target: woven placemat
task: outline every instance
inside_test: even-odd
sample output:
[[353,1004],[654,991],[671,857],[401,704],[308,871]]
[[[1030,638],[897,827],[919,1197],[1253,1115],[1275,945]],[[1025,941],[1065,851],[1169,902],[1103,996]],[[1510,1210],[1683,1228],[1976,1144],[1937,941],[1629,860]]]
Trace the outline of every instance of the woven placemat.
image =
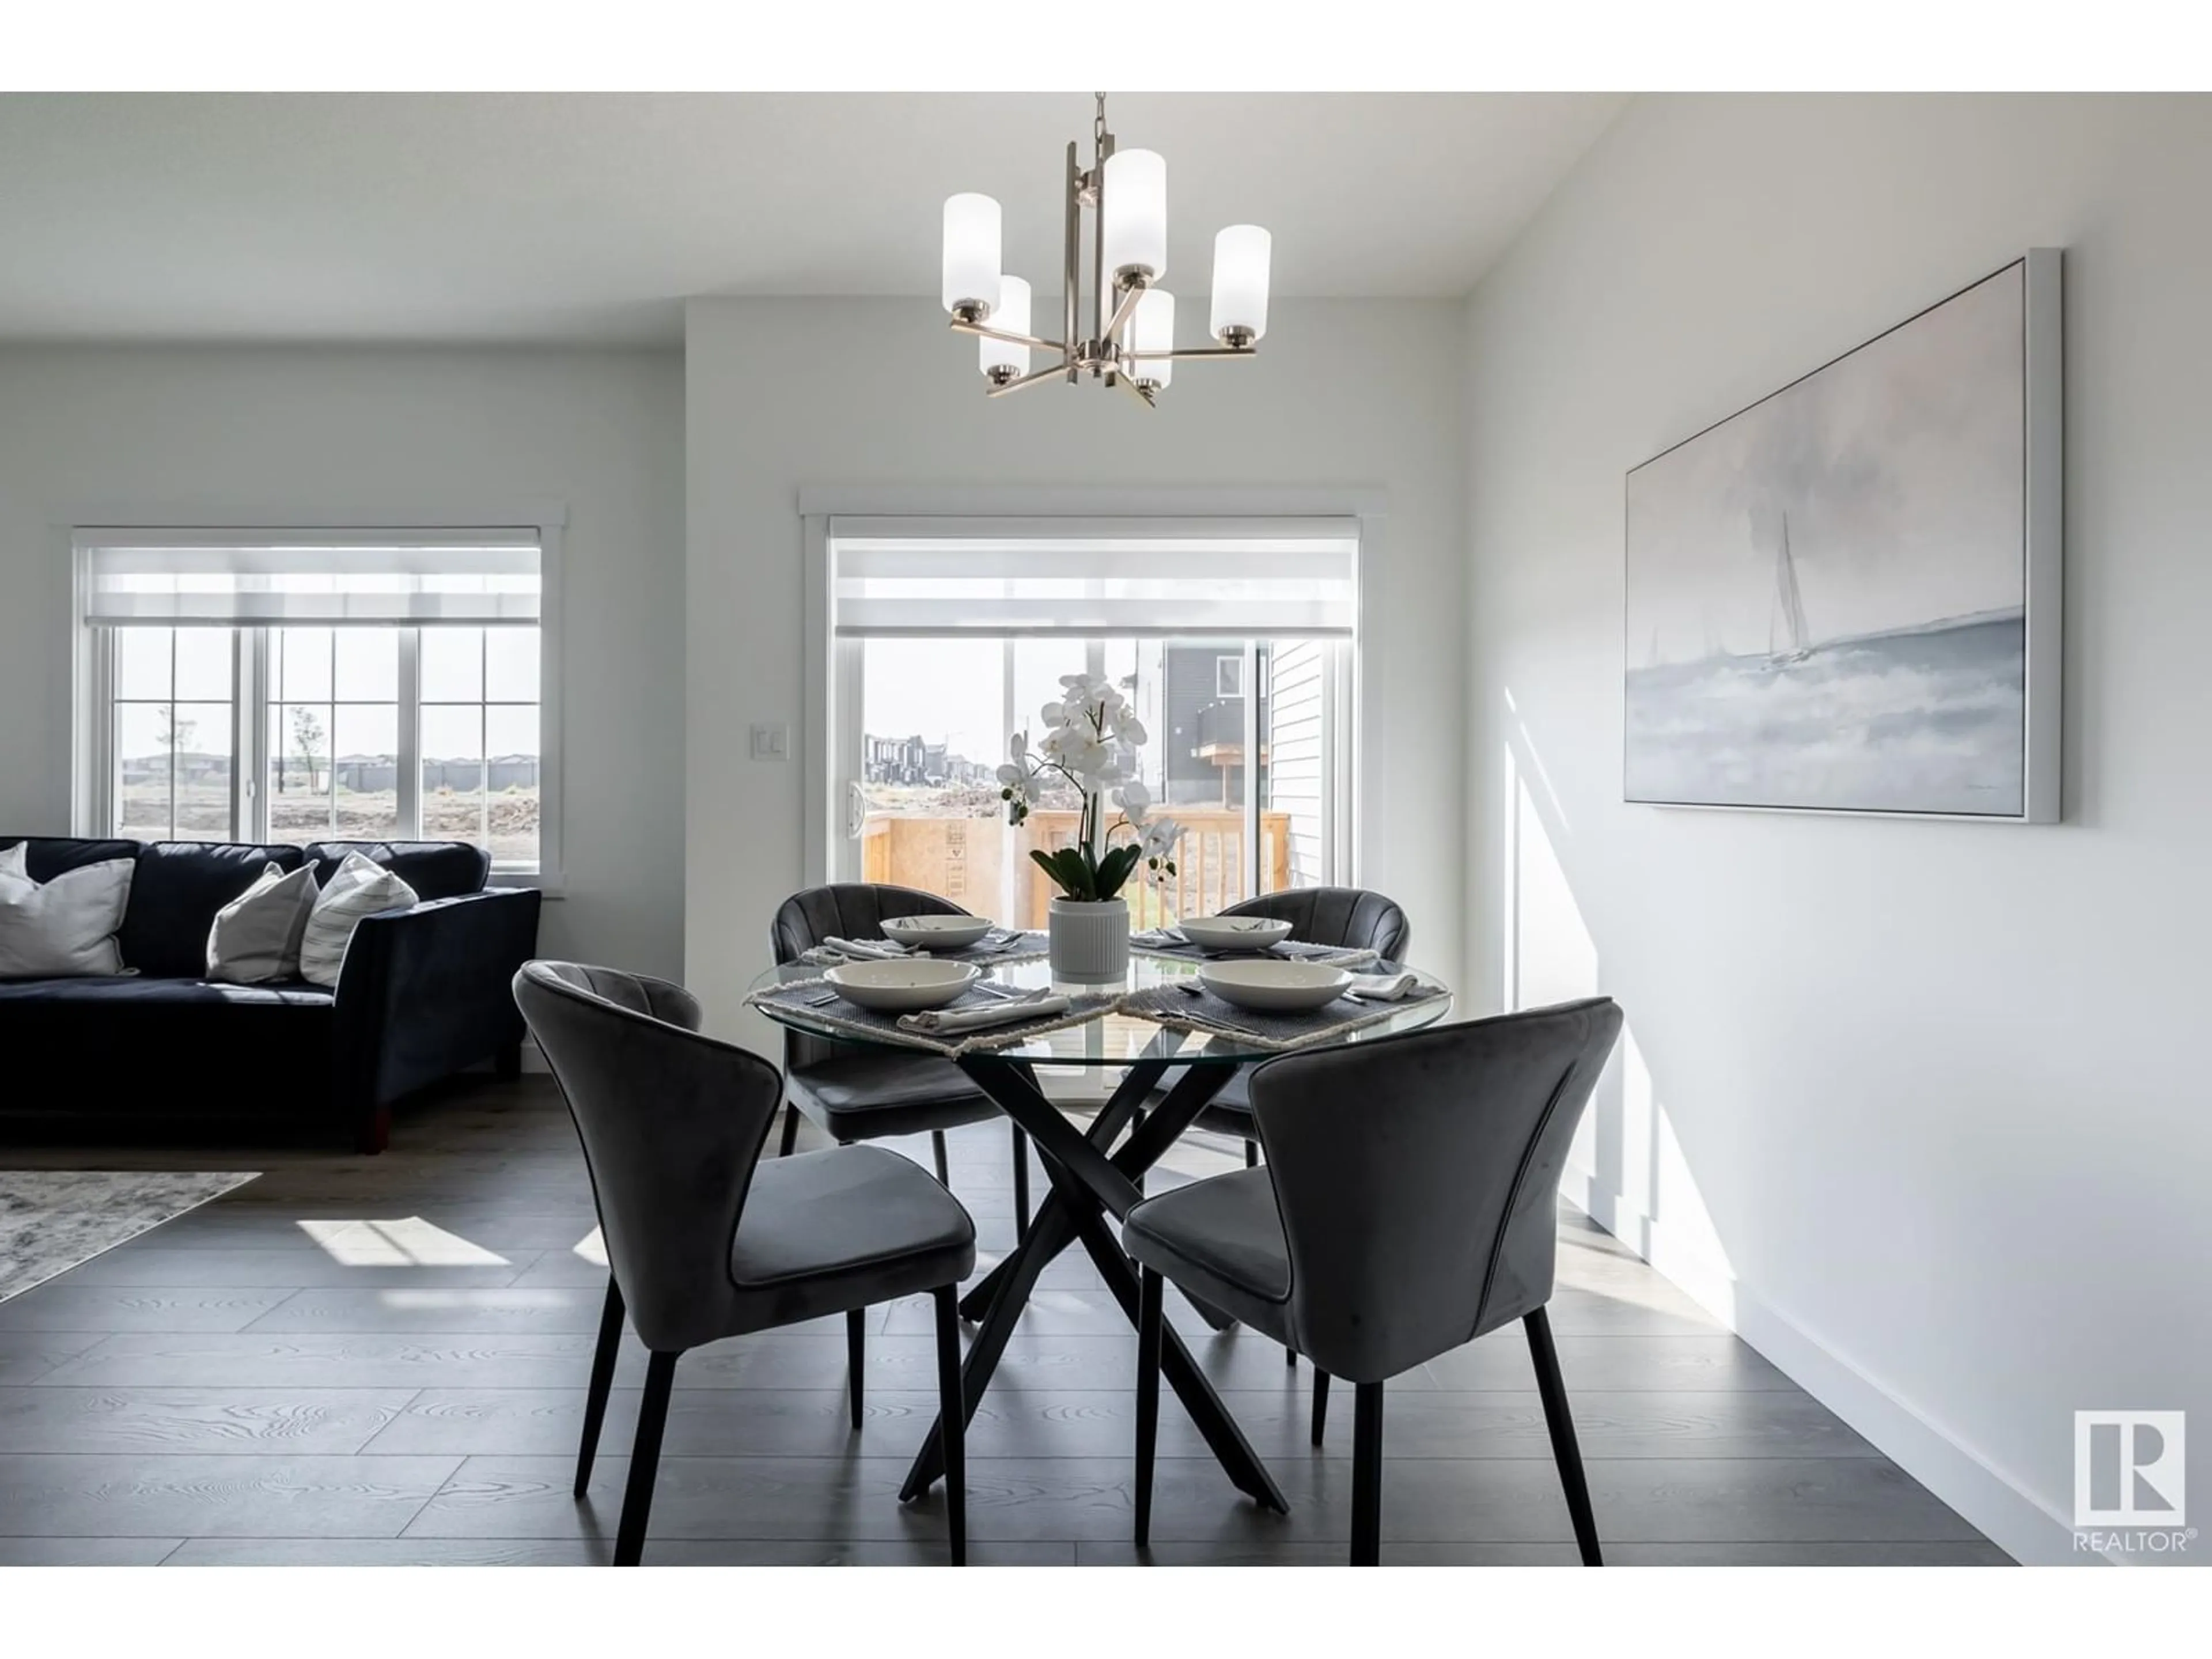
[[[983,967],[1009,965],[1043,958],[1048,954],[1048,936],[1042,931],[1007,930],[989,934],[976,944],[957,950],[909,951],[901,960],[921,957],[930,959],[969,963]],[[823,945],[804,953],[799,961],[808,965],[834,966],[849,960],[871,960],[878,958],[851,957]]]
[[1381,959],[1374,950],[1328,946],[1288,940],[1267,948],[1227,949],[1200,946],[1188,941],[1156,935],[1151,938],[1132,935],[1131,948],[1134,953],[1152,957],[1194,963],[1237,960],[1297,960],[1351,969],[1378,964]]
[[1345,997],[1310,1011],[1261,1012],[1238,1006],[1201,988],[1188,991],[1176,986],[1160,987],[1123,998],[1115,1012],[1176,1030],[1207,1033],[1258,1048],[1286,1052],[1334,1041],[1363,1029],[1387,1022],[1409,1007],[1448,994],[1443,987],[1419,985],[1395,1001],[1375,1003]]
[[[1087,1024],[1114,1010],[1120,995],[1110,992],[1073,996],[1068,1010],[1035,1019],[969,1032],[934,1036],[900,1026],[898,1014],[866,1009],[835,994],[835,988],[824,978],[794,981],[750,994],[747,1004],[767,1009],[779,1008],[802,1013],[808,1026],[825,1028],[821,1034],[848,1036],[861,1040],[922,1049],[951,1058],[1017,1045],[1059,1030]],[[951,1010],[983,1006],[995,1000],[990,994],[972,988],[946,1006]]]

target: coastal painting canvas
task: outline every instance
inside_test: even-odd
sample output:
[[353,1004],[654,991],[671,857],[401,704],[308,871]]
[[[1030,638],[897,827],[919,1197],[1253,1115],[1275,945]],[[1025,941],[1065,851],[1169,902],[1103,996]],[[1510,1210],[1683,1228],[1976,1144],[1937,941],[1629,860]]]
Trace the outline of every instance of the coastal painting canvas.
[[2031,595],[2028,275],[2021,260],[1636,468],[1626,481],[1626,797],[1647,803],[2025,818],[2028,813]]

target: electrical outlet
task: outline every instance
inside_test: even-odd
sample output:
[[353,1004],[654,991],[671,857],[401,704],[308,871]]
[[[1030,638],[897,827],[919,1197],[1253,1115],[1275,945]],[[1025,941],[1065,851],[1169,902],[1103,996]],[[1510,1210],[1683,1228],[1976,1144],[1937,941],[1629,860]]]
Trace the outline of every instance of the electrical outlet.
[[787,761],[789,757],[789,726],[784,724],[754,724],[750,729],[750,756],[756,761]]

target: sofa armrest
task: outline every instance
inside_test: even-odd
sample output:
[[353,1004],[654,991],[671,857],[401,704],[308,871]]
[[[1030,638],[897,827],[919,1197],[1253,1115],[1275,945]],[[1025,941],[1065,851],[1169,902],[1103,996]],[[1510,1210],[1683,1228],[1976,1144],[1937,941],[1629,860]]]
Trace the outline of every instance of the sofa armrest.
[[542,895],[533,889],[488,889],[477,893],[372,915],[360,921],[349,944],[336,991],[334,1038],[337,1090],[364,1150],[381,1150],[393,1100],[479,1061],[492,1058],[511,1071],[518,1060],[525,1026],[511,992],[512,979],[535,951]]

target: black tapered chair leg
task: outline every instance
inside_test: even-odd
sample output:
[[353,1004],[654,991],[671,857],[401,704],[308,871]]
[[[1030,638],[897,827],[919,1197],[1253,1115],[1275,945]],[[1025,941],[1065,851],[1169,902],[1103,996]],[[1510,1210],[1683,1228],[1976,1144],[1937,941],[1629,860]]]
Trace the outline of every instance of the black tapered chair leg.
[[865,1309],[849,1310],[846,1315],[848,1375],[848,1397],[851,1429],[857,1432],[862,1427],[865,1356]]
[[574,1496],[580,1499],[586,1494],[594,1462],[616,1365],[626,1308],[618,1286],[610,1273],[588,1387],[574,1490]]
[[1148,1545],[1155,1469],[1161,1359],[1164,1338],[1164,1279],[1160,1273],[1146,1267],[1140,1277],[1136,1395],[1135,1515],[1133,1541],[1140,1548]]
[[1030,1200],[1030,1195],[1029,1143],[1025,1132],[1009,1121],[1012,1146],[1014,1205],[1017,1226],[1017,1244],[1025,1241],[1029,1228]]
[[1314,1372],[1314,1382],[1310,1440],[1313,1446],[1318,1448],[1324,1444],[1329,1376],[1316,1366]]
[[795,1104],[787,1103],[785,1110],[778,1157],[789,1157],[794,1150],[800,1115]]
[[618,1567],[640,1565],[649,1517],[678,1353],[655,1352],[649,1361],[617,1535],[613,1564]]
[[1259,1163],[1259,1149],[1256,1143],[1248,1139],[1244,1145],[1244,1154],[1245,1166],[1248,1170],[1256,1168]]
[[1540,1307],[1523,1318],[1555,1457],[1583,1565],[1602,1565],[1594,1512],[1547,1310]]
[[1381,1522],[1383,1382],[1356,1384],[1352,1536],[1350,1564],[1354,1566],[1379,1565]]
[[963,1389],[957,1286],[942,1286],[934,1292],[941,1434],[951,1559],[954,1566],[966,1565],[964,1439],[966,1413]]
[[931,1136],[934,1170],[939,1182],[949,1187],[949,1165],[946,1143],[943,1131],[933,1131]]

